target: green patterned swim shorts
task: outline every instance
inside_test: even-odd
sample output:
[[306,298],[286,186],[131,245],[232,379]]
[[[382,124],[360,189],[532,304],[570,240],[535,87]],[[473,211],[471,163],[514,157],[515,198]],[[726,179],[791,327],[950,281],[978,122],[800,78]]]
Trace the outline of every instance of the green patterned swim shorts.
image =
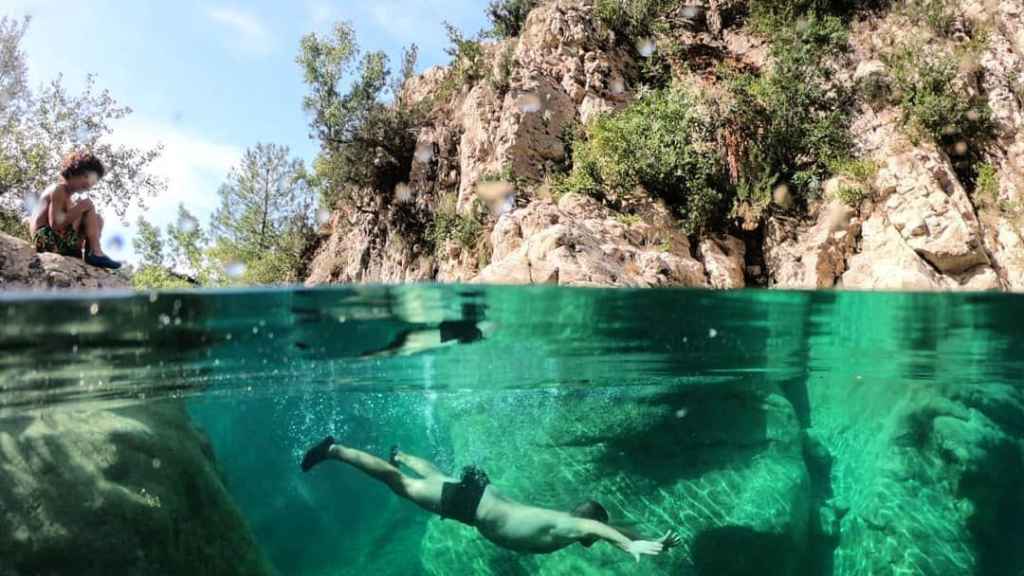
[[62,234],[47,226],[43,226],[36,230],[33,239],[37,252],[49,252],[69,256],[81,257],[81,240],[77,232],[73,229],[69,229]]

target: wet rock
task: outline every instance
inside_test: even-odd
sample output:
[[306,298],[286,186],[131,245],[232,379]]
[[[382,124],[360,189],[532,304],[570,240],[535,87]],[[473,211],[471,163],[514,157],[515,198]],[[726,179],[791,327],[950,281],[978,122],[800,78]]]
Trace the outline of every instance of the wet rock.
[[0,556],[3,560],[0,572],[6,576],[50,574],[272,574],[245,523],[231,501],[212,460],[206,440],[192,427],[181,402],[104,412],[78,413],[59,411],[36,417],[12,418],[0,422]]
[[87,265],[82,260],[48,253],[38,254],[33,246],[22,240],[0,233],[0,290],[116,289],[130,289],[130,283],[126,277],[106,270]]

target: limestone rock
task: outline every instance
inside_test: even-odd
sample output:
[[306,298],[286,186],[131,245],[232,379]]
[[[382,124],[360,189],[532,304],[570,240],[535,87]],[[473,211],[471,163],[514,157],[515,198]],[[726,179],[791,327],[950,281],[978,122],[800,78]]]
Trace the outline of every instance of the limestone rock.
[[745,273],[745,258],[746,248],[742,240],[729,236],[724,236],[720,238],[710,238],[702,240],[699,245],[698,253],[707,271],[710,284],[714,289],[738,289],[746,286]]
[[[607,210],[594,200],[576,195],[566,195],[558,203],[536,202],[525,208],[503,216],[492,233],[493,260],[474,281],[504,284],[547,283],[574,286],[679,286],[704,287],[708,285],[703,265],[691,256],[689,240],[679,229],[653,218],[647,223],[628,225],[615,220]],[[662,210],[651,208],[665,222],[668,215]]]
[[779,218],[773,218],[768,222],[765,243],[765,256],[772,287],[787,289],[815,289],[832,288],[847,269],[847,260],[853,254],[860,226],[851,209],[838,202],[819,208],[820,216],[810,227]]
[[259,575],[272,573],[216,472],[206,440],[190,425],[183,403],[174,402],[107,412],[73,413],[66,411],[0,421],[0,467],[4,480],[0,484],[0,573],[9,576],[48,574],[246,574]]
[[861,252],[851,257],[848,262],[849,269],[842,276],[842,287],[846,289],[865,290],[899,290],[932,291],[945,289],[949,287],[945,279],[926,264],[906,243],[901,235],[880,216],[873,216],[864,223]]
[[82,260],[49,253],[37,254],[34,247],[19,239],[0,233],[0,290],[42,290],[75,289],[85,290],[100,289],[130,289],[130,283],[125,277],[113,272],[87,265]]
[[965,272],[976,266],[989,264],[982,241],[980,227],[972,205],[946,158],[938,152],[922,148],[918,148],[903,154],[889,156],[878,177],[879,187],[888,194],[879,207],[907,244],[942,274],[953,275]]

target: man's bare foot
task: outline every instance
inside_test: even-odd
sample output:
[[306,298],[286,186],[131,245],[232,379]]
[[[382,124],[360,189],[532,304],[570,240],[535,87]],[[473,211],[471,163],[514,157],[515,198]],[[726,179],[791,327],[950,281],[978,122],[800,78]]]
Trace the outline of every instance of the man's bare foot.
[[390,450],[389,460],[388,460],[391,465],[398,468],[400,463],[401,453],[397,445],[393,445]]

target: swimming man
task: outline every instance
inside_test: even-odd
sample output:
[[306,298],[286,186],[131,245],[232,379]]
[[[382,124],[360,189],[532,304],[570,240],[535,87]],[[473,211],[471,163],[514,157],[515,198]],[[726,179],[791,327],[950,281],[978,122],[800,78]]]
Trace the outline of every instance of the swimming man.
[[[598,541],[607,541],[640,561],[642,555],[657,555],[679,544],[679,537],[670,532],[655,541],[633,540],[608,524],[608,512],[595,501],[585,502],[570,513],[521,504],[502,495],[491,485],[486,473],[476,467],[465,467],[460,480],[449,477],[427,461],[393,448],[389,462],[359,450],[343,446],[329,436],[305,453],[301,466],[305,473],[325,460],[334,460],[348,464],[386,485],[399,496],[409,500],[425,510],[476,528],[483,537],[501,547],[522,553],[541,554],[552,553],[576,543],[588,548]],[[417,474],[419,478],[404,475],[398,466],[405,466]]]

